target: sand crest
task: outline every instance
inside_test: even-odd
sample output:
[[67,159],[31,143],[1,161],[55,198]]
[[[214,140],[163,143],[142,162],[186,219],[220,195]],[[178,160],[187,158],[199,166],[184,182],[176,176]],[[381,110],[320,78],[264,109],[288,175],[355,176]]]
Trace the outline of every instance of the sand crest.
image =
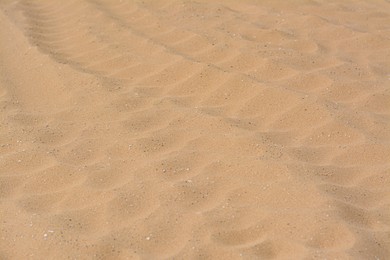
[[0,5],[0,259],[390,259],[390,3],[386,1],[174,1],[79,0],[65,1],[20,1],[4,0]]

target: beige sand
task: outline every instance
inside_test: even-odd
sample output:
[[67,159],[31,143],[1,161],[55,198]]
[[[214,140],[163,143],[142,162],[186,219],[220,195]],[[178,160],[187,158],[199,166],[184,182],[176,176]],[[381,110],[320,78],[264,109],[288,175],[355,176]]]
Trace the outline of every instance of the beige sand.
[[390,3],[383,1],[170,1],[48,1],[16,1],[2,0],[0,7],[0,259],[240,259],[390,259]]

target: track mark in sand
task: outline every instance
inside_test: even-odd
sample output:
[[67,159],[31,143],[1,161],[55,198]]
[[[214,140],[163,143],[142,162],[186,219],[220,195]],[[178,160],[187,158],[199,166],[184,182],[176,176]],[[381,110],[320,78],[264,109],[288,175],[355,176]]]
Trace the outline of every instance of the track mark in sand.
[[[17,139],[2,121],[0,138],[8,144],[0,147],[1,156],[0,167],[8,170],[0,175],[0,197],[15,206],[16,217],[21,224],[34,220],[33,227],[21,227],[26,237],[44,230],[62,229],[28,243],[15,237],[9,240],[8,248],[30,244],[48,253],[53,246],[52,258],[78,258],[82,255],[93,255],[98,258],[240,258],[292,258],[314,258],[383,257],[389,254],[384,247],[388,241],[387,199],[388,189],[388,119],[387,62],[377,53],[387,51],[388,39],[366,29],[370,26],[384,29],[384,14],[371,13],[370,20],[374,25],[360,23],[358,8],[371,11],[375,4],[357,6],[355,11],[344,5],[309,4],[291,7],[288,3],[227,3],[99,1],[92,0],[83,2],[20,1],[14,8],[23,11],[25,32],[31,46],[37,46],[39,57],[49,57],[70,95],[68,106],[56,114],[49,109],[39,114],[28,111],[5,91],[0,92],[3,108],[9,116],[3,121],[16,128],[23,140]],[[15,235],[14,226],[8,225],[4,230]],[[365,44],[377,50],[362,49]],[[358,23],[366,30],[356,30]]]
[[[32,42],[36,44],[43,52],[48,54],[60,63],[64,63],[79,71],[92,74],[101,77],[110,77],[111,74],[115,74],[116,70],[121,70],[139,64],[145,54],[140,53],[134,48],[137,46],[129,46],[125,43],[129,40],[142,43],[144,49],[148,45],[153,53],[160,50],[142,39],[136,41],[138,36],[123,30],[119,27],[110,25],[110,19],[99,11],[96,7],[87,2],[80,5],[75,4],[70,13],[66,11],[70,7],[65,4],[61,5],[47,6],[40,3],[21,3],[22,8],[27,19],[27,33],[31,36]],[[93,19],[100,19],[108,21],[104,26],[96,27]],[[77,14],[82,12],[82,16]],[[114,59],[111,57],[118,57]]]

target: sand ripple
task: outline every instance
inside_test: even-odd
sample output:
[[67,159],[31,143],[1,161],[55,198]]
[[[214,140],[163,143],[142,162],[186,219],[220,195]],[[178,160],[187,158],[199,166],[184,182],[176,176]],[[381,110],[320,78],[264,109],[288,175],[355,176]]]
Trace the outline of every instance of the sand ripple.
[[0,179],[1,259],[334,259],[386,259],[390,257],[390,147],[390,86],[390,4],[382,1],[301,1],[297,4],[284,1],[200,1],[112,1],[108,0],[72,1],[9,1],[0,2]]

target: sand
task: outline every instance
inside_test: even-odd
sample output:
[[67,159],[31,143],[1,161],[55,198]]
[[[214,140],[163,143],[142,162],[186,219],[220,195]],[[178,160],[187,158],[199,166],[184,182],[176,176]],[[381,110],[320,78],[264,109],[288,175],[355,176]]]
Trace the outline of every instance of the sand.
[[130,1],[123,0],[111,1],[18,1],[2,0],[0,4],[0,259],[390,259],[390,3],[385,1]]

